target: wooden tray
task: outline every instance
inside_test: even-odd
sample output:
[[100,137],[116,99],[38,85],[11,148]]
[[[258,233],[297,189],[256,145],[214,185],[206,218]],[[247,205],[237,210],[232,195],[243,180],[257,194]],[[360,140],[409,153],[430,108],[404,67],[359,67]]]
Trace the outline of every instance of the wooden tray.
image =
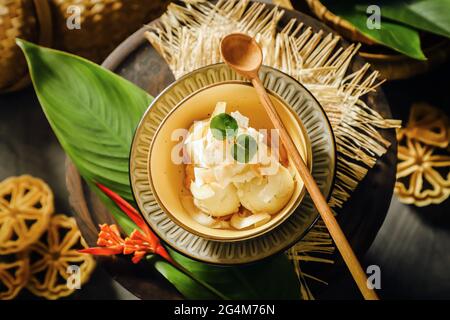
[[[397,145],[394,130],[384,130],[383,135],[392,145],[384,156],[380,158],[354,192],[343,208],[338,210],[338,220],[344,232],[348,238],[357,255],[361,257],[369,247],[383,222],[392,196],[396,172]],[[174,80],[173,75],[164,61],[143,36],[144,28],[131,36],[118,47],[102,65],[134,83],[155,96]],[[164,299],[181,298],[174,288],[149,266],[144,263],[139,265],[133,265],[125,259],[115,258],[113,259],[100,259],[100,263],[107,269],[113,278],[138,297],[145,299]],[[95,194],[91,192],[72,164],[68,160],[66,175],[67,185],[70,196],[70,202],[74,209],[77,222],[86,241],[91,245],[95,245],[98,224],[112,222],[112,218]],[[367,104],[385,117],[391,117],[391,112],[383,91],[379,89],[376,93],[368,94],[365,99]],[[299,12],[286,10],[280,24],[283,25],[293,18],[300,20],[317,31],[321,29],[327,32],[333,31],[317,20]],[[307,267],[312,267],[331,282],[344,268],[338,256],[337,267],[318,263]],[[364,60],[356,57],[350,69],[355,70],[364,65]],[[316,298],[320,298],[320,293],[315,292]],[[342,43],[343,47],[347,45],[346,41]]]

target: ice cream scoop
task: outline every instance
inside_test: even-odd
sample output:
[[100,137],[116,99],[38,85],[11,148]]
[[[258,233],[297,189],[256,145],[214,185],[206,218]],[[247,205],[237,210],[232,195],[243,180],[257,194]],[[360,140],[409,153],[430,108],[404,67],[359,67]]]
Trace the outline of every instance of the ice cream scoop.
[[276,174],[253,179],[247,182],[236,184],[238,192],[237,193],[242,206],[254,213],[263,213],[274,214],[280,211],[285,206],[292,196],[294,189],[294,180],[289,170],[280,165]]
[[240,206],[240,202],[238,197],[236,188],[233,184],[229,184],[227,187],[223,188],[216,182],[205,184],[199,187],[192,181],[190,189],[193,195],[195,206],[204,212],[216,217],[225,216],[237,212]]

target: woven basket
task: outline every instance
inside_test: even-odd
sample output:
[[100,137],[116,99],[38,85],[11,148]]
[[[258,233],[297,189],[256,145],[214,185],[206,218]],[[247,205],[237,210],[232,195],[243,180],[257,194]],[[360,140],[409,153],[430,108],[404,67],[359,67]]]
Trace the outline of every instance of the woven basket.
[[[87,58],[96,62],[100,62],[121,42],[128,36],[143,25],[162,13],[170,1],[165,0],[161,1],[153,0],[50,0],[52,13],[54,18],[54,47],[60,49],[68,51]],[[74,5],[80,6],[81,12],[80,23],[81,29],[69,30],[66,25],[67,20],[71,14],[68,8]]]
[[33,1],[7,0],[0,1],[0,91],[8,91],[17,89],[27,84],[27,69],[25,61],[21,52],[14,41],[16,37],[26,39],[35,42],[39,42],[39,37],[38,33],[39,25],[37,19],[37,11]]
[[[359,54],[370,63],[376,69],[380,72],[382,77],[391,80],[406,79],[426,72],[432,69],[448,60],[450,56],[450,42],[446,39],[442,39],[423,49],[428,60],[423,61],[410,58],[404,55],[395,53],[390,54],[380,53],[375,53],[360,51]],[[373,46],[377,45],[374,41],[367,37],[356,29],[351,23],[337,16],[330,11],[318,0],[306,0],[306,2],[313,13],[328,25],[349,40],[363,43],[368,46]]]
[[[97,62],[101,62],[119,43],[145,23],[158,16],[164,11],[169,2],[169,0],[27,0],[0,0],[0,93],[19,90],[29,83],[26,64],[22,53],[15,43],[15,38],[19,37],[42,45],[49,46],[76,54]],[[72,15],[71,6],[77,6],[80,10],[80,29],[68,29],[66,20]]]

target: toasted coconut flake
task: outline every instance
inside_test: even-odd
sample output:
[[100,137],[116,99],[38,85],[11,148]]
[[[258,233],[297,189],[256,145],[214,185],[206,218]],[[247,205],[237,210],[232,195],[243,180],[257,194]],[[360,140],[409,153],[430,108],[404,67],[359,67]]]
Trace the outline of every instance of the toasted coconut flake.
[[230,222],[231,226],[235,228],[236,229],[240,230],[251,227],[256,227],[262,225],[266,223],[271,219],[270,215],[266,213],[248,214],[240,212],[238,212],[232,216]]

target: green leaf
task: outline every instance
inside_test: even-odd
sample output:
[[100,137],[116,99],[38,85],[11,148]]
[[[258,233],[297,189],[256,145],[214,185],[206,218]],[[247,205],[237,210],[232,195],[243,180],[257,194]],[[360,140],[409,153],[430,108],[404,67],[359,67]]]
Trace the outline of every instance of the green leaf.
[[[133,203],[128,177],[128,166],[129,154],[133,133],[144,111],[148,106],[152,98],[138,87],[124,79],[82,58],[55,50],[43,48],[18,39],[19,45],[25,53],[35,89],[42,107],[59,141],[82,175],[99,196],[122,229],[129,234],[137,227],[116,205],[92,184],[98,181]],[[249,266],[237,267],[218,267],[195,261],[170,250],[172,256],[181,266],[182,270],[157,257],[152,261],[155,268],[164,276],[188,299],[243,298],[278,298],[295,299],[300,296],[299,284],[292,265],[284,255]]]
[[125,234],[130,235],[134,230],[138,228],[136,224],[121,210],[119,208],[111,199],[107,196],[94,184],[88,182],[91,190],[93,190],[100,199],[105,205],[107,207],[108,211],[113,217],[115,221],[120,227]]
[[421,49],[421,46],[419,34],[416,30],[406,26],[392,22],[381,20],[381,29],[369,29],[367,26],[367,13],[357,10],[355,1],[341,2],[329,0],[322,0],[321,2],[332,12],[351,23],[364,35],[376,42],[408,56],[420,60],[427,60]]
[[[170,263],[163,259],[154,255],[150,255],[146,257],[148,261],[152,261],[154,266],[156,270],[162,274],[179,292],[183,294],[184,297],[188,297],[189,299],[198,300],[206,299],[207,300],[215,300],[220,299],[221,296],[216,294],[211,290],[209,290],[193,276],[189,276],[190,272],[187,273],[182,271]],[[170,249],[169,251],[172,257],[174,254]]]
[[246,134],[242,134],[237,137],[236,142],[233,146],[232,153],[234,159],[239,162],[244,163],[248,163],[253,157],[257,151],[257,143],[255,139],[251,136]]
[[60,143],[85,179],[102,183],[128,200],[133,200],[129,180],[128,166],[129,152],[134,131],[142,115],[152,100],[151,96],[133,84],[109,71],[79,57],[58,51],[41,47],[25,41],[19,40],[17,42],[24,52],[28,62],[31,76],[39,101],[48,120]]
[[223,140],[227,138],[231,138],[235,136],[237,132],[238,126],[237,121],[231,116],[225,113],[221,113],[211,119],[210,128],[212,133],[215,138],[219,140]]
[[[241,266],[217,266],[205,264],[188,258],[170,249],[169,251],[172,257],[198,278],[211,285],[225,296],[231,299],[299,299],[300,295],[300,290],[299,283],[292,264],[284,253],[259,262]],[[166,262],[158,267],[166,269],[163,272],[172,273],[180,272]],[[179,291],[194,290],[193,288],[180,288],[186,284],[174,283]],[[195,291],[190,294],[195,295]]]
[[[431,0],[389,1],[385,0],[377,3],[381,9],[381,16],[405,24],[418,29],[446,37],[450,37],[450,0]],[[366,4],[357,4],[357,10],[365,12],[369,2]]]

